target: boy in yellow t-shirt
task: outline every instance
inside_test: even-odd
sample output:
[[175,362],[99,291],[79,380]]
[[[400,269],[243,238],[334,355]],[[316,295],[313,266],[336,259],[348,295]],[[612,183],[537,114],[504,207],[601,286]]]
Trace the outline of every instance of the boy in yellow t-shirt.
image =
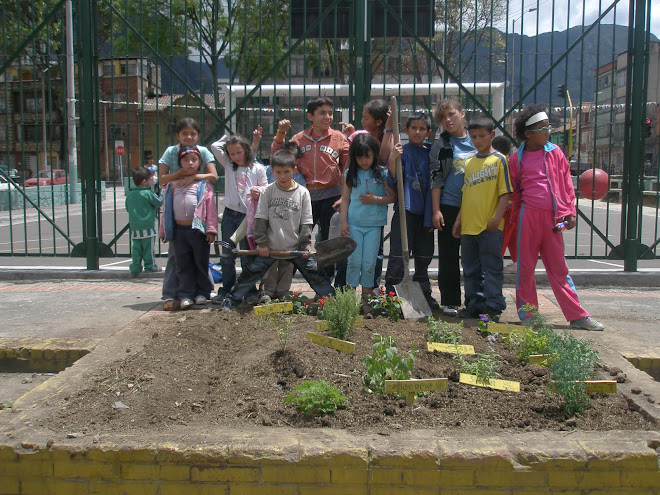
[[472,142],[478,153],[466,162],[461,208],[452,231],[454,236],[461,239],[461,258],[463,270],[465,293],[465,310],[458,313],[461,318],[477,317],[481,314],[485,314],[497,322],[501,313],[507,306],[502,292],[503,278],[503,263],[501,251],[502,241],[503,217],[512,188],[510,183],[507,159],[492,148],[492,141],[495,136],[493,120],[484,116],[477,116],[469,122],[468,129]]

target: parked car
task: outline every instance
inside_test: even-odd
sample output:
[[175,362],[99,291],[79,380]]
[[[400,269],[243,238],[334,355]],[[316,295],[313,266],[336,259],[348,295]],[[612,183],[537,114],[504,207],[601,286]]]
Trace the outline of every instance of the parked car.
[[7,191],[15,188],[15,186],[9,183],[4,177],[0,176],[0,191]]
[[39,172],[38,177],[34,177],[26,180],[24,184],[25,187],[38,186],[48,186],[52,183],[53,185],[64,184],[68,182],[68,177],[63,169],[55,169],[51,170],[43,170]]
[[21,178],[16,168],[9,168],[4,165],[0,165],[0,169],[4,174],[4,175],[0,174],[0,179],[7,183],[5,175],[9,177],[15,182],[21,184]]

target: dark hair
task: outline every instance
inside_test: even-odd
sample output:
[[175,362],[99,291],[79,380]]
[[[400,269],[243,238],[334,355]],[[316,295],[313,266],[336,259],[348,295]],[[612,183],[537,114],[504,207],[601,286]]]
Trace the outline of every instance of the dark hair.
[[202,161],[201,154],[197,146],[181,146],[178,153],[178,163],[180,164],[182,158],[186,155],[190,153],[195,153],[199,156],[200,160],[200,166]]
[[178,134],[182,130],[188,127],[193,127],[201,135],[201,129],[198,123],[194,119],[187,117],[177,120],[174,130],[175,134]]
[[307,107],[307,113],[313,114],[318,108],[322,106],[329,105],[330,107],[334,107],[333,101],[329,98],[325,96],[320,96],[313,98],[308,102]]
[[502,154],[507,157],[511,154],[512,144],[508,138],[504,136],[496,136],[492,141],[491,145],[494,149]]
[[[245,158],[246,164],[250,165],[254,162],[255,158],[254,152],[251,147],[251,143],[247,139],[242,136],[238,134],[234,134],[227,139],[222,148],[228,156],[227,147],[231,145],[240,145],[244,150],[245,154]],[[240,165],[232,161],[233,170],[236,171]]]
[[439,102],[434,112],[434,121],[438,124],[440,124],[442,119],[443,114],[450,108],[453,108],[460,112],[463,111],[463,107],[462,103],[459,99],[454,97],[444,99]]
[[135,185],[139,187],[142,182],[149,179],[151,176],[151,172],[145,167],[140,166],[132,170],[132,178]]
[[532,104],[527,107],[519,113],[514,122],[514,129],[515,135],[520,141],[524,141],[527,139],[525,135],[525,131],[527,130],[526,121],[532,116],[540,112],[546,111],[546,107],[542,105],[538,104]]
[[373,161],[371,167],[373,175],[376,180],[382,179],[382,169],[378,163],[378,156],[380,147],[376,139],[368,133],[361,133],[356,135],[349,147],[349,162],[346,180],[347,185],[352,188],[357,186],[358,167],[357,158],[367,156],[371,150]]
[[364,109],[377,121],[380,119],[381,123],[378,127],[379,133],[382,136],[384,133],[385,126],[388,118],[389,106],[386,101],[380,99],[376,99],[370,101],[364,105]]
[[468,126],[468,130],[484,129],[489,132],[495,131],[495,125],[492,119],[487,117],[483,114],[478,114],[470,119]]
[[412,121],[419,120],[423,121],[428,129],[431,130],[432,128],[432,121],[430,115],[425,111],[415,111],[409,115],[406,121],[405,127],[406,129],[411,125]]
[[290,141],[284,145],[282,149],[281,149],[271,156],[271,169],[274,167],[286,167],[295,168],[296,164],[296,160],[298,156],[298,147],[294,142]]

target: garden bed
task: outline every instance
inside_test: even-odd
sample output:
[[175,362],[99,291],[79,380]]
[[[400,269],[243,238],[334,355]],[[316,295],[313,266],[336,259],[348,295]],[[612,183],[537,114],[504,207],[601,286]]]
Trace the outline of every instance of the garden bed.
[[[476,434],[487,429],[523,431],[556,430],[651,430],[654,426],[628,407],[626,399],[620,394],[593,394],[586,412],[570,416],[564,412],[562,398],[549,391],[550,371],[544,367],[521,363],[501,337],[491,338],[478,331],[476,320],[466,320],[460,344],[473,345],[476,353],[485,352],[490,344],[500,359],[500,378],[520,382],[520,393],[493,390],[459,383],[455,360],[447,353],[427,352],[425,339],[426,323],[414,321],[393,322],[383,317],[367,319],[364,327],[355,329],[349,339],[356,344],[354,354],[343,353],[314,344],[305,338],[307,331],[315,331],[315,317],[299,315],[293,317],[289,339],[285,350],[274,326],[245,308],[234,312],[223,312],[211,309],[174,313],[160,313],[139,323],[143,331],[151,336],[143,349],[127,349],[117,361],[88,377],[76,392],[63,398],[43,425],[60,434],[99,434],[117,432],[148,438],[150,432],[165,432],[178,425],[237,429],[257,426],[306,428],[325,427],[386,435],[395,430],[437,428],[458,430]],[[372,394],[363,385],[364,357],[371,354],[375,333],[394,337],[400,355],[407,356],[414,345],[418,348],[412,378],[449,378],[448,390],[427,393],[408,405],[404,396]],[[335,386],[347,399],[347,404],[333,414],[320,417],[307,417],[283,399],[304,380],[324,380]],[[594,378],[612,378],[598,366]]]

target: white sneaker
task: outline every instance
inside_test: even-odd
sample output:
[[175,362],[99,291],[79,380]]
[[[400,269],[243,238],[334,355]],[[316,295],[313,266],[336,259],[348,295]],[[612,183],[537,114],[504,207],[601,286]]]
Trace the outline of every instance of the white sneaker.
[[504,267],[502,273],[507,274],[516,274],[517,272],[517,263],[514,262]]
[[587,317],[580,318],[576,320],[570,321],[570,327],[575,328],[593,331],[604,331],[604,326],[600,322],[589,316]]
[[262,304],[264,304],[270,302],[272,300],[270,296],[266,294],[263,294],[261,297],[259,302]]
[[194,300],[195,305],[205,305],[209,302],[208,301],[206,297],[202,295],[198,295],[197,297],[196,295],[195,302]]
[[194,303],[192,299],[188,298],[183,298],[181,301],[180,305],[180,309],[182,310],[186,310],[192,307]]
[[450,316],[454,317],[458,316],[458,308],[455,306],[448,305],[443,308],[443,314],[447,316]]

